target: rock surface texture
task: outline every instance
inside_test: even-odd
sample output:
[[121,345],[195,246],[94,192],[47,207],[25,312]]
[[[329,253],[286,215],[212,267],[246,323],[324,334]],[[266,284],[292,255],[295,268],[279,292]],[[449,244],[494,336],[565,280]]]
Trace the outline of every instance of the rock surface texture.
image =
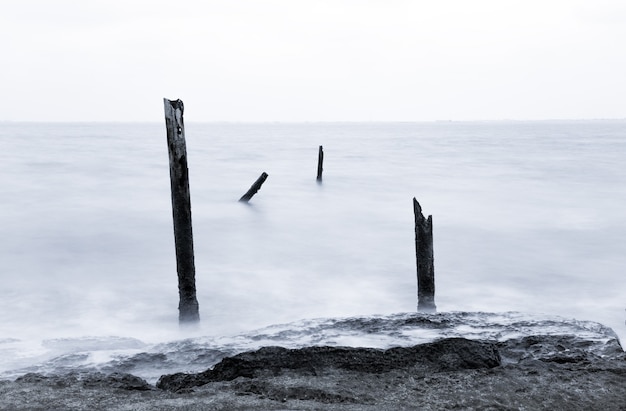
[[178,374],[163,376],[157,384],[158,388],[174,391],[186,390],[212,382],[223,381],[231,381],[239,377],[243,377],[252,379],[269,376],[279,376],[285,374],[317,377],[334,372],[377,374],[387,373],[398,370],[409,370],[415,375],[426,375],[432,373],[473,369],[488,369],[500,365],[500,356],[495,344],[481,342],[458,338],[453,338],[407,348],[401,347],[384,350],[342,347],[307,347],[300,349],[288,349],[277,347],[266,347],[257,351],[244,353],[224,359],[212,369],[198,374]]
[[0,410],[344,410],[435,410],[458,409],[501,410],[516,409],[539,410],[626,410],[626,356],[617,339],[610,336],[603,340],[571,335],[526,335],[495,341],[447,338],[430,343],[385,349],[317,346],[294,349],[267,347],[224,358],[212,368],[200,373],[163,375],[155,386],[133,375],[120,373],[106,374],[94,372],[55,375],[27,374],[14,381],[0,381]]

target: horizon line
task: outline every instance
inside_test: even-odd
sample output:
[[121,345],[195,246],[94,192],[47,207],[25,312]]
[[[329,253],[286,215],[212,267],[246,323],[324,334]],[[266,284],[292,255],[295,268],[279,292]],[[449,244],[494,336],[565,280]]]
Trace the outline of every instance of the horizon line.
[[[187,119],[187,123],[222,124],[379,124],[402,123],[494,123],[510,122],[512,123],[519,122],[556,122],[563,121],[574,122],[597,121],[626,121],[626,117],[608,117],[604,118],[556,118],[534,119],[487,119],[465,120],[444,119],[438,120],[301,120],[299,121],[293,120],[199,120]],[[160,123],[164,120],[0,120],[0,124],[7,123],[58,124],[150,124]]]

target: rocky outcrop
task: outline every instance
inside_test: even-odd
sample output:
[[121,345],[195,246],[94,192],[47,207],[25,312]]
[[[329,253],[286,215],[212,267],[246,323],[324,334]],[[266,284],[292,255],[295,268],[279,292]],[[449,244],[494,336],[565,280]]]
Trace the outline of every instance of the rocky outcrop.
[[[626,411],[626,356],[614,333],[602,325],[586,322],[521,318],[465,313],[430,316],[412,315],[325,321],[313,324],[303,332],[307,335],[349,335],[357,330],[370,336],[393,335],[395,341],[405,341],[408,335],[443,331],[454,336],[429,343],[386,349],[340,347],[332,346],[332,340],[292,349],[270,346],[249,351],[217,351],[186,342],[164,352],[144,353],[117,360],[95,370],[73,370],[66,374],[52,375],[31,372],[13,381],[0,381],[0,410],[168,410],[262,410],[371,411],[480,409],[585,410]],[[189,358],[209,358],[213,367],[200,373],[163,375],[158,382],[158,389],[126,371],[138,369],[147,362],[168,367],[173,355]],[[303,334],[302,330],[281,329],[258,335],[258,340],[278,344]],[[483,339],[477,340],[456,337],[462,333]]]
[[409,370],[416,375],[424,375],[428,373],[469,369],[483,369],[497,367],[501,362],[496,344],[459,338],[450,338],[427,344],[418,345],[411,347],[398,347],[385,350],[366,348],[334,347],[307,347],[299,349],[288,349],[277,347],[267,347],[225,358],[212,369],[196,374],[188,374],[178,373],[161,377],[157,384],[158,388],[173,391],[186,390],[212,382],[233,380],[239,377],[253,378],[263,376],[277,376],[289,371],[291,375],[301,375],[316,376],[324,373],[331,369],[357,373],[383,373],[401,369]]
[[527,364],[535,361],[550,362],[564,364],[590,364],[605,360],[623,361],[626,356],[618,340],[614,338],[609,339],[605,342],[591,340],[571,335],[532,335],[512,339],[498,343],[498,348],[505,364]]
[[84,388],[92,389],[111,388],[118,389],[143,391],[155,389],[144,380],[131,374],[119,373],[105,374],[103,373],[93,372],[91,373],[70,373],[63,375],[58,375],[46,376],[36,373],[29,373],[15,380],[19,383],[34,383],[51,387],[62,388],[73,386],[79,384]]

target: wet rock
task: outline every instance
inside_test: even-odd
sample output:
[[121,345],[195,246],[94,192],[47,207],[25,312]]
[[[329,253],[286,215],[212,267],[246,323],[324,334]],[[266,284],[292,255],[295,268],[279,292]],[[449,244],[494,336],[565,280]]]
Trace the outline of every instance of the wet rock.
[[144,391],[155,389],[144,380],[131,374],[119,373],[106,374],[95,372],[93,373],[70,373],[62,375],[56,375],[46,376],[36,373],[29,373],[16,379],[16,383],[24,383],[44,385],[50,387],[64,388],[72,386],[78,383],[84,388],[93,389],[112,388],[119,389]]
[[18,378],[17,377],[16,382],[23,383],[38,383],[47,382],[49,379],[49,377],[43,375],[38,373],[28,373]]
[[427,344],[418,345],[411,347],[399,347],[383,350],[367,348],[333,347],[307,347],[299,349],[287,349],[279,347],[265,347],[253,352],[248,352],[225,358],[212,369],[196,374],[186,374],[180,373],[162,376],[157,383],[158,388],[173,391],[183,390],[217,381],[230,381],[240,377],[253,378],[265,375],[277,376],[286,371],[300,375],[317,375],[333,369],[357,373],[383,373],[399,369],[410,369],[417,374],[468,369],[494,368],[502,363],[495,343],[477,341],[460,338],[450,338]]
[[275,401],[284,402],[291,400],[306,401],[314,401],[319,403],[328,404],[350,403],[354,404],[361,403],[373,403],[374,399],[370,397],[365,398],[352,395],[348,392],[340,392],[345,390],[338,389],[330,390],[304,385],[286,386],[272,381],[256,380],[248,380],[239,382],[233,385],[236,395],[243,395],[252,394]]
[[39,373],[29,373],[16,379],[16,383],[21,383],[36,384],[50,387],[55,388],[65,388],[70,386],[74,384],[78,381],[76,374],[72,373],[64,375],[58,375],[46,376]]
[[107,387],[119,389],[145,391],[154,389],[154,387],[149,384],[144,380],[131,374],[121,373],[114,373],[109,375],[101,374],[89,374],[86,378],[82,379],[82,383],[85,388],[96,388]]
[[[613,332],[600,324],[551,318],[529,319],[526,315],[466,313],[428,315],[404,314],[381,318],[309,321],[300,331],[283,326],[275,327],[259,336],[259,342],[276,345],[299,338],[303,332],[313,336],[299,350],[273,347],[232,355],[242,351],[233,346],[217,352],[211,347],[204,349],[190,340],[164,346],[151,353],[140,353],[126,361],[114,361],[111,368],[87,369],[74,367],[72,372],[55,375],[29,373],[13,381],[0,381],[0,409],[29,411],[103,409],[110,410],[201,411],[212,410],[268,410],[365,411],[491,409],[626,410],[626,355]],[[402,345],[425,329],[427,337],[434,330],[450,339],[402,348],[381,349],[335,347],[333,341],[342,341],[341,336],[358,332],[379,337],[392,336],[392,342]],[[148,385],[140,378],[127,374],[126,370],[140,371],[149,364],[167,370],[185,363],[190,370],[205,362],[201,370],[217,363],[212,369],[196,374],[174,374],[161,377],[160,390]],[[458,336],[482,340],[467,340]],[[44,367],[27,370],[51,369]]]
[[623,360],[626,356],[618,340],[614,338],[603,341],[595,341],[572,335],[532,335],[508,340],[497,345],[504,363],[526,363],[530,361],[538,361],[558,363],[562,364],[571,363],[589,364],[602,359]]

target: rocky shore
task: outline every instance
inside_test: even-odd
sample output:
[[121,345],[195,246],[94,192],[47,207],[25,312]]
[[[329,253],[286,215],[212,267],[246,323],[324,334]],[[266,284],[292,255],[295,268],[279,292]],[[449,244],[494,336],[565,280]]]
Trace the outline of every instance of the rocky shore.
[[[219,354],[214,345],[201,346],[202,340],[170,344],[155,353],[141,353],[122,361],[113,361],[94,368],[64,368],[52,373],[25,371],[16,379],[0,380],[0,410],[432,410],[463,409],[626,410],[626,355],[613,331],[597,323],[555,318],[535,318],[518,314],[447,313],[431,315],[414,314],[307,321],[296,324],[270,327],[237,340],[260,343],[256,348],[241,349],[225,346],[232,354]],[[172,347],[184,350],[183,356],[192,360],[216,358],[199,372],[171,373],[147,380],[131,373],[148,364],[161,367],[182,355]],[[376,348],[342,346],[339,341],[351,336],[370,337],[370,341],[384,341],[384,346]],[[393,344],[428,335],[441,335],[425,343]],[[297,345],[292,343],[299,338],[310,342]]]
[[268,347],[225,358],[214,367],[201,373],[164,375],[154,386],[133,375],[120,373],[104,374],[95,372],[45,376],[38,374],[27,374],[14,381],[0,381],[0,410],[292,410],[515,409],[626,410],[626,355],[615,338],[601,344],[574,336],[529,336],[501,342],[478,341],[461,338],[451,338],[404,348],[379,349],[320,346],[291,349]]

